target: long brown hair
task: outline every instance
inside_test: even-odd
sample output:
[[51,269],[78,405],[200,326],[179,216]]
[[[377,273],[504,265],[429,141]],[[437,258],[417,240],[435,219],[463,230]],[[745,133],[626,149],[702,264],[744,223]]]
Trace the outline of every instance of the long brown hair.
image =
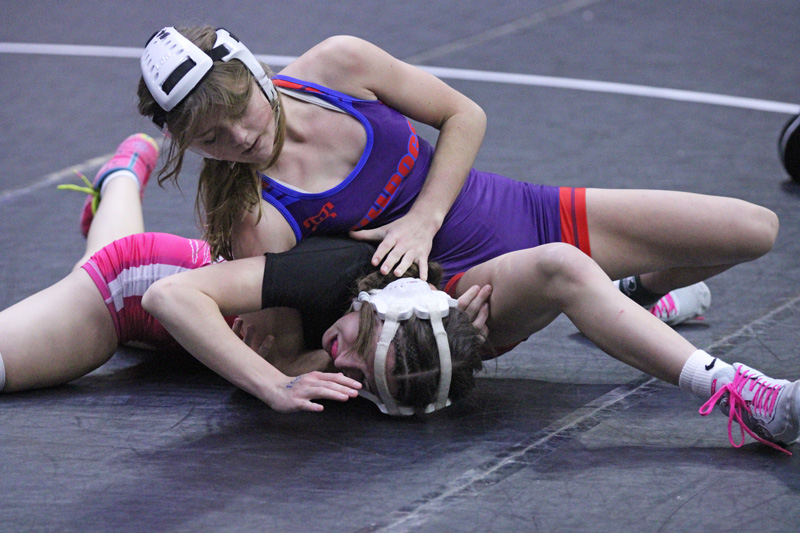
[[[397,402],[401,405],[406,405],[419,409],[435,401],[440,377],[438,348],[430,321],[413,317],[401,322],[393,343],[396,355],[393,375],[398,386]],[[449,397],[453,401],[460,399],[475,387],[475,374],[483,368],[482,357],[486,350],[485,341],[478,330],[473,326],[467,314],[459,309],[451,309],[447,317],[442,318],[447,334],[453,368]],[[366,357],[374,345],[375,330],[378,320],[372,305],[363,305],[360,311],[358,336],[356,350],[361,357]],[[398,278],[392,274],[384,275],[378,271],[366,276],[359,281],[358,290],[363,291],[382,288]],[[436,263],[429,263],[428,281],[438,287],[442,277],[442,268]],[[419,277],[417,265],[413,264],[402,277]]]
[[[280,154],[285,136],[285,113],[279,95],[273,104],[273,111],[278,119],[275,142],[269,160],[260,165],[204,159],[199,179],[195,208],[203,229],[203,237],[208,243],[214,257],[233,259],[231,237],[233,225],[257,205],[260,217],[261,183],[259,173],[273,164]],[[172,139],[166,155],[166,162],[159,175],[159,184],[169,181],[177,184],[186,151],[202,132],[198,130],[203,118],[217,116],[235,119],[243,116],[254,90],[259,90],[253,77],[240,61],[217,62],[204,80],[177,106],[166,114],[166,125]],[[177,28],[179,32],[206,52],[210,51],[216,41],[216,30],[210,26]],[[151,118],[161,110],[141,78],[138,90],[138,109],[141,114]],[[268,75],[272,75],[271,69],[263,65]]]

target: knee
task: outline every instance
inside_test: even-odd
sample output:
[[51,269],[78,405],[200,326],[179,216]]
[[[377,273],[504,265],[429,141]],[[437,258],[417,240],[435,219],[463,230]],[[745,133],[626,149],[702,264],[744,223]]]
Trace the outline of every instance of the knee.
[[764,255],[772,250],[778,234],[779,226],[779,220],[776,214],[771,210],[751,203],[745,213],[741,213],[741,220],[747,225],[744,230],[745,238],[741,241],[747,248],[748,259],[755,259]]
[[605,277],[605,275],[596,263],[592,259],[577,248],[571,245],[560,243],[555,243],[544,246],[535,267],[537,274],[543,281],[544,291],[553,299],[562,301],[582,292],[587,285],[597,280],[598,276]]

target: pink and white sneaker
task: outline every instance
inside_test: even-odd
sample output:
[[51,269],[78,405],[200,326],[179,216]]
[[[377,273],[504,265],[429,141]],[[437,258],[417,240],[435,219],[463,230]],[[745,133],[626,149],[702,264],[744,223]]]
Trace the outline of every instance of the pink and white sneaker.
[[159,147],[153,138],[143,133],[137,133],[126,138],[118,147],[113,157],[100,168],[95,177],[93,183],[89,184],[85,177],[81,176],[87,184],[87,187],[69,186],[60,186],[59,188],[78,190],[88,194],[82,209],[80,221],[81,234],[86,238],[101,198],[101,191],[104,180],[111,174],[120,170],[126,170],[132,172],[139,181],[140,189],[140,198],[142,198],[149,178],[157,163],[159,151]]
[[[800,381],[777,380],[766,376],[762,373],[743,364],[736,363],[730,367],[717,371],[713,376],[713,385],[712,396],[700,409],[700,415],[707,416],[712,412],[715,405],[719,404],[721,411],[729,417],[728,426],[729,439],[733,447],[740,447],[744,444],[745,432],[758,441],[762,443],[791,455],[792,454],[780,446],[794,443],[800,436]],[[734,441],[732,430],[733,420],[740,424],[741,438],[738,443]]]
[[661,298],[650,310],[652,314],[670,326],[674,326],[694,319],[702,320],[705,312],[709,309],[711,301],[711,295],[708,287],[703,281],[689,286],[674,290]]

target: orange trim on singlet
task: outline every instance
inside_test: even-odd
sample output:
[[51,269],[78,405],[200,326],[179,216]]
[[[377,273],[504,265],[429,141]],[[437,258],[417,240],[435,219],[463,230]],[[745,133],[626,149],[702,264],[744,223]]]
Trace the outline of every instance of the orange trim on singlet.
[[586,188],[579,188],[561,187],[559,192],[560,206],[560,213],[562,236],[562,241],[577,247],[590,257],[591,255],[588,226],[586,203]]
[[291,89],[300,90],[304,89],[311,92],[322,93],[320,90],[313,87],[306,86],[293,82],[287,80],[279,79],[273,79],[273,84],[280,87]]
[[443,290],[445,292],[453,298],[456,298],[455,294],[455,290],[458,283],[465,273],[463,272],[456,274],[448,281]]
[[[588,228],[586,201],[586,188],[579,188],[561,187],[559,193],[562,242],[575,246],[591,257],[591,251]],[[485,360],[497,357],[511,350],[523,341],[505,346],[489,347],[490,352],[482,358]],[[455,299],[456,288],[464,273],[455,274],[442,289]]]
[[[490,360],[510,351],[523,341],[521,341],[505,346],[487,346],[486,353],[482,354],[482,360]],[[456,288],[458,283],[465,273],[461,272],[453,276],[444,287],[443,291],[450,295],[452,298],[456,298]]]

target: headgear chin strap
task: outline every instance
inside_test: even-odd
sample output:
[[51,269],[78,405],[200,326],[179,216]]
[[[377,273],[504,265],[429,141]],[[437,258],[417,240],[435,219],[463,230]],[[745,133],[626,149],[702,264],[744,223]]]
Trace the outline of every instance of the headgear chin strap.
[[[263,68],[247,47],[226,30],[221,28],[216,30],[216,41],[211,51],[207,53],[202,50],[173,27],[165,27],[151,37],[147,43],[140,61],[143,78],[150,92],[160,107],[162,112],[154,114],[152,121],[167,135],[166,114],[177,106],[195,89],[213,68],[214,61],[226,62],[235,59],[243,63],[256,80],[276,114],[276,123],[280,110],[275,103],[278,97],[275,87]],[[206,157],[211,157],[207,154],[199,152]]]
[[[376,404],[382,412],[395,416],[410,416],[416,412],[429,413],[443,408],[451,404],[448,398],[452,373],[452,361],[446,332],[441,318],[448,316],[450,308],[456,308],[458,303],[445,292],[431,289],[427,282],[414,278],[404,278],[391,283],[381,290],[360,293],[353,307],[358,311],[364,301],[369,303],[384,322],[382,331],[378,341],[374,362],[374,373],[378,391],[378,397],[365,391],[360,391],[360,395]],[[400,321],[407,320],[413,316],[422,319],[430,320],[435,336],[440,362],[440,378],[436,400],[419,411],[407,406],[398,406],[388,387],[386,371],[386,359],[389,347],[396,333]]]

